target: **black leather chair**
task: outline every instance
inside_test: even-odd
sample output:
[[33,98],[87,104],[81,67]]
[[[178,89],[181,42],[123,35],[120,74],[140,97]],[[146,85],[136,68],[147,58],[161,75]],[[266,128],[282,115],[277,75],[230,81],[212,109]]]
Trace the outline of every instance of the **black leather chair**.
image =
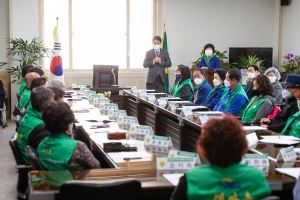
[[19,127],[20,125],[20,122],[22,118],[20,115],[17,115],[15,118],[16,128],[16,132]]
[[[93,88],[110,87],[113,85],[118,85],[118,72],[119,66],[117,65],[93,65]],[[102,93],[110,90],[97,90],[97,93]],[[112,91],[111,93],[112,95],[117,94],[119,94],[119,91]]]
[[21,115],[21,111],[19,107],[18,102],[17,102],[14,107],[15,108],[13,112],[13,114],[14,116]]
[[18,176],[17,187],[18,199],[26,199],[26,191],[28,187],[27,174],[27,169],[31,168],[31,166],[25,166],[25,162],[22,157],[21,152],[18,145],[16,141],[16,137],[9,141],[9,144],[11,148],[17,165],[16,166],[17,170],[18,168]]
[[61,200],[80,200],[84,199],[93,200],[107,200],[120,199],[141,200],[141,182],[137,180],[129,180],[131,181],[126,181],[104,184],[82,183],[75,182],[71,181],[68,181],[63,184],[60,189],[60,194]]
[[36,151],[36,150],[29,145],[28,144],[25,148],[25,152],[34,170],[41,171],[47,171],[47,170],[42,164],[40,161],[40,160]]
[[8,109],[7,110],[8,101],[8,97],[7,93],[4,88],[3,85],[2,81],[0,79],[0,115],[1,113],[0,118],[0,125],[3,125],[3,128],[6,128],[7,127],[6,120],[6,112]]
[[21,95],[18,93],[16,93],[16,98],[17,96],[18,102],[19,102]]

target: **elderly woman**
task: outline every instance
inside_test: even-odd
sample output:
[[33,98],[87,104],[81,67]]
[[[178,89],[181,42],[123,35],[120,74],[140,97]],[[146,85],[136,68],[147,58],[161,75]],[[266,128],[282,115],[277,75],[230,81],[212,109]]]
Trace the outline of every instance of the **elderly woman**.
[[269,78],[273,86],[276,102],[282,102],[283,100],[282,94],[283,88],[279,81],[281,77],[279,72],[277,68],[273,67],[270,68],[269,68],[265,71],[265,75]]
[[220,58],[215,55],[214,54],[215,48],[213,44],[206,44],[204,47],[205,56],[201,59],[199,64],[198,68],[209,69],[214,71],[215,70],[221,68],[221,62]]
[[199,155],[205,157],[210,163],[210,165],[201,165],[190,170],[181,178],[179,183],[173,194],[172,199],[175,200],[179,200],[213,199],[261,199],[270,195],[270,189],[262,171],[257,168],[246,165],[240,163],[243,154],[247,152],[248,147],[247,142],[245,137],[246,133],[237,119],[229,116],[227,116],[221,119],[211,119],[206,122],[202,129],[197,145]]

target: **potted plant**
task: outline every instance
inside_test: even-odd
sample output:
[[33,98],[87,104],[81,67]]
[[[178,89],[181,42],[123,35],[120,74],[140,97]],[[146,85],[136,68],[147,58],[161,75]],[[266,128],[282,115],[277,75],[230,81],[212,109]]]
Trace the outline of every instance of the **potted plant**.
[[257,55],[251,54],[252,55],[243,56],[245,55],[239,56],[242,66],[241,65],[242,69],[246,69],[251,65],[256,65],[258,68],[260,73],[262,73],[262,69],[264,68],[263,63],[264,60],[259,60],[259,58],[257,58]]
[[[46,48],[43,43],[43,41],[39,41],[39,38],[34,37],[30,43],[26,40],[24,41],[23,39],[19,38],[7,38],[7,41],[12,47],[6,49],[7,51],[6,57],[13,56],[12,61],[18,61],[18,63],[16,67],[12,67],[7,69],[9,74],[11,75],[13,80],[12,79],[11,83],[16,83],[20,84],[23,78],[22,75],[22,68],[26,65],[37,65],[37,61],[42,58],[45,57],[51,57],[55,54],[54,53],[50,48]],[[5,65],[8,63],[2,62],[0,62],[0,69]]]

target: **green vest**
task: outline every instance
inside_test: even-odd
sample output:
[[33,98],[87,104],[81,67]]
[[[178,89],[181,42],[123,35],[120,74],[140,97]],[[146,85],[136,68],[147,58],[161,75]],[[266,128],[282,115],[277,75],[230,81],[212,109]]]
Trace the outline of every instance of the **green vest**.
[[245,110],[242,120],[242,122],[248,122],[252,121],[255,117],[258,110],[262,102],[266,99],[268,98],[262,98],[259,100],[253,105],[252,104],[256,98],[260,98],[256,96],[252,98],[248,104]]
[[28,158],[25,153],[25,148],[28,143],[29,143],[28,140],[30,134],[38,125],[43,124],[44,124],[41,114],[37,111],[33,109],[31,103],[28,106],[27,112],[26,114],[20,122],[20,125],[17,131],[18,132],[17,137],[17,143],[21,151],[22,155],[23,158],[25,162],[29,162]]
[[225,168],[214,165],[204,165],[196,167],[190,170],[186,173],[187,187],[187,194],[188,200],[207,200],[220,199],[224,200],[231,199],[260,199],[269,196],[271,192],[263,172],[256,168],[238,163]]
[[26,83],[24,78],[20,85],[19,90],[18,94],[19,92],[20,96],[23,92],[26,86]]
[[226,86],[223,85],[222,86],[216,87],[213,88],[207,97],[205,102],[204,105],[205,107],[207,103],[207,101],[211,95],[217,91],[217,90],[222,88]]
[[[207,56],[206,56],[202,59],[204,59],[207,65],[208,68],[210,65],[209,61],[207,60]],[[210,59],[210,60],[215,56],[214,53]]]
[[30,100],[31,90],[28,90],[26,87],[20,98],[19,104],[19,108],[21,109],[25,107],[26,107],[26,106]]
[[51,171],[66,170],[68,169],[72,170],[79,169],[68,165],[68,163],[72,156],[75,148],[78,142],[78,141],[71,139],[66,135],[62,133],[61,134],[57,134],[49,133],[49,136],[42,141],[39,145],[37,149],[37,152],[39,156],[40,160],[44,167]]
[[[224,110],[227,110],[229,107],[232,100],[235,96],[239,94],[243,95],[246,99],[248,102],[249,100],[246,93],[242,87],[242,86],[240,83],[234,90],[232,94],[229,97],[225,105]],[[226,96],[227,94],[230,90],[230,88],[226,88],[224,91],[222,98],[221,96],[221,101],[219,102],[223,102],[223,100]],[[243,114],[244,111],[247,105],[247,103],[245,106],[241,108],[239,112],[236,114]]]
[[[190,86],[192,91],[193,91],[193,86],[191,80],[192,79],[187,79],[181,83],[179,81],[174,85],[173,85],[172,89],[172,93],[174,97],[180,97],[181,93],[182,87],[187,84]],[[193,94],[189,97],[188,101],[189,100],[190,100]]]
[[291,128],[289,132],[290,137],[291,136],[294,136],[299,138],[300,136],[300,120],[299,115],[300,117],[300,111],[297,112],[293,115],[288,118],[286,125],[284,129],[281,133],[282,135],[286,135],[288,133],[286,132],[288,127],[292,121],[296,118],[297,118]]

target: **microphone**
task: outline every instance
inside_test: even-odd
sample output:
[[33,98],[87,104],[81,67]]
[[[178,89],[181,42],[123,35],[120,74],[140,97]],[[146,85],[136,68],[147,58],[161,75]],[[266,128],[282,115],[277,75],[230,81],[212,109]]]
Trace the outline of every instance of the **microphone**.
[[118,87],[120,86],[116,85],[116,78],[114,73],[114,69],[112,67],[111,71],[114,77],[114,85],[111,86],[114,87]]

